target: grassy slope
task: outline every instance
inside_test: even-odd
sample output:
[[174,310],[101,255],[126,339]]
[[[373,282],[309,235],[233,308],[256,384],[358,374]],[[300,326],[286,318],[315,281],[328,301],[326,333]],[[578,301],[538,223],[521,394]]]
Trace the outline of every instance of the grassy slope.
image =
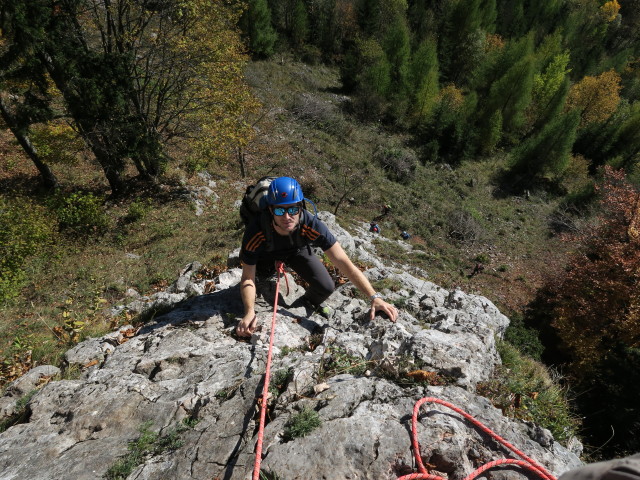
[[[125,291],[131,287],[148,294],[172,281],[183,266],[196,259],[211,268],[223,265],[229,251],[238,246],[241,234],[234,202],[240,198],[244,185],[265,174],[290,175],[299,178],[307,194],[321,209],[333,211],[343,192],[347,194],[338,211],[339,221],[348,228],[354,222],[369,222],[384,202],[391,202],[394,212],[381,221],[383,235],[398,239],[403,228],[414,235],[410,241],[420,253],[411,255],[380,247],[381,256],[424,268],[434,282],[487,296],[509,315],[521,309],[531,298],[548,273],[562,264],[562,245],[549,234],[547,220],[558,200],[532,194],[529,199],[496,196],[492,177],[506,160],[500,156],[462,164],[453,170],[439,165],[419,165],[410,184],[404,185],[388,181],[382,168],[371,163],[378,147],[403,147],[407,139],[389,132],[377,124],[361,124],[343,114],[338,106],[347,100],[337,92],[340,85],[337,72],[324,66],[313,67],[286,60],[282,62],[256,62],[247,69],[248,80],[265,106],[265,115],[256,121],[257,138],[245,152],[248,178],[240,180],[237,165],[211,166],[219,199],[208,203],[203,216],[196,216],[192,203],[185,194],[184,185],[207,185],[206,180],[173,167],[158,189],[140,192],[108,206],[113,226],[106,235],[86,241],[68,241],[45,258],[33,258],[28,267],[30,282],[22,297],[0,310],[0,356],[6,358],[32,350],[35,363],[56,362],[61,352],[71,343],[72,332],[63,325],[69,318],[85,322],[78,337],[101,333],[128,318],[111,319],[104,314],[106,306],[122,303]],[[33,195],[37,172],[22,155],[6,131],[0,135],[0,185],[3,190]],[[88,187],[100,194],[108,193],[100,172],[88,163],[53,167],[66,187]],[[476,240],[457,244],[448,235],[452,218],[462,209],[472,218]],[[129,224],[123,221],[136,198],[148,198],[153,207],[141,218]],[[468,278],[478,258],[486,266],[482,273]]]

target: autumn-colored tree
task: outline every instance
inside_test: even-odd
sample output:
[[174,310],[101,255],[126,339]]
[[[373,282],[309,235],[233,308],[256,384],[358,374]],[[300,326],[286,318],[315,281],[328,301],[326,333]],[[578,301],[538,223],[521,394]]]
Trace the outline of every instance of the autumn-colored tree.
[[620,9],[620,5],[617,0],[606,1],[600,8],[600,11],[605,21],[610,22],[614,21],[616,18]]
[[[148,4],[129,0],[115,0],[106,3],[96,0],[66,0],[57,3],[53,13],[49,1],[6,0],[3,4],[2,21],[11,28],[13,41],[8,50],[24,64],[47,74],[62,95],[66,112],[101,166],[115,195],[124,189],[123,172],[130,159],[141,175],[148,178],[161,174],[169,159],[165,152],[166,144],[177,138],[192,137],[206,134],[216,139],[224,138],[236,145],[250,130],[238,119],[251,99],[242,80],[243,46],[234,25],[238,22],[241,10],[218,1],[194,0]],[[202,128],[204,124],[215,126],[213,133]]]
[[632,349],[640,347],[640,192],[626,181],[624,173],[605,166],[603,183],[598,186],[602,210],[597,224],[584,230],[573,238],[581,247],[569,264],[565,276],[559,280],[553,289],[554,294],[550,301],[553,319],[552,324],[572,359],[571,370],[578,379],[588,376],[595,366],[610,353],[618,343]]
[[585,417],[585,429],[583,434],[591,445],[603,445],[603,455],[611,456],[623,452],[639,451],[640,441],[636,433],[640,427],[640,410],[637,399],[640,394],[640,268],[640,192],[626,180],[624,172],[604,166],[603,181],[596,187],[600,198],[601,211],[595,224],[586,226],[578,233],[566,237],[577,248],[563,274],[551,280],[545,289],[537,312],[544,325],[551,325],[555,334],[555,345],[549,346],[557,352],[552,360],[556,363],[562,359],[578,404]]
[[575,109],[579,111],[581,115],[580,127],[583,128],[593,123],[605,122],[615,111],[620,101],[620,76],[615,71],[611,70],[596,76],[586,76],[579,82],[573,85],[570,90],[567,98],[566,107],[569,110]]

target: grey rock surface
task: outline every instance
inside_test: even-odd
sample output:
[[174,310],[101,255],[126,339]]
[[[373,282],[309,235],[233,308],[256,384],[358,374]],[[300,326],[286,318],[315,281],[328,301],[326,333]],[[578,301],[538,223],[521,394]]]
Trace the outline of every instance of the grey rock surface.
[[[138,329],[128,326],[103,337],[87,340],[67,352],[65,364],[83,370],[78,379],[52,381],[38,388],[39,377],[57,374],[55,367],[39,367],[11,384],[0,401],[2,416],[14,415],[17,400],[38,387],[27,403],[25,419],[0,434],[0,480],[99,479],[128,453],[128,444],[139,437],[143,428],[165,436],[178,435],[181,440],[168,450],[146,455],[127,478],[131,480],[190,479],[249,479],[252,473],[259,411],[257,398],[261,395],[273,312],[273,282],[264,285],[256,302],[261,329],[245,342],[233,334],[242,309],[238,288],[240,269],[231,269],[213,280],[215,287],[202,294],[206,280],[194,279],[194,265],[188,265],[168,291],[149,298],[140,297],[116,310],[144,311],[161,305],[165,312]],[[478,382],[487,379],[499,361],[494,340],[502,336],[509,321],[489,300],[457,290],[449,292],[402,269],[379,267],[366,271],[369,278],[402,287],[381,292],[389,299],[405,305],[396,324],[378,316],[370,321],[368,305],[357,297],[351,284],[342,285],[327,301],[335,313],[330,319],[309,315],[295,302],[304,291],[287,273],[290,289],[280,280],[281,297],[277,310],[271,382],[273,387],[264,439],[262,469],[278,479],[393,479],[416,470],[411,450],[411,413],[416,400],[430,395],[458,405],[557,475],[582,464],[577,456],[556,442],[547,430],[507,418],[474,390]],[[436,404],[423,406],[418,433],[423,459],[449,478],[462,478],[486,461],[508,457],[507,453],[457,414]],[[396,377],[403,362],[414,363],[452,379],[446,386],[401,386]],[[313,409],[321,420],[320,426],[303,437],[291,439],[286,434],[290,422],[304,409]],[[508,479],[522,478],[522,473],[512,468],[487,472],[486,478]],[[186,419],[190,427],[179,428]]]

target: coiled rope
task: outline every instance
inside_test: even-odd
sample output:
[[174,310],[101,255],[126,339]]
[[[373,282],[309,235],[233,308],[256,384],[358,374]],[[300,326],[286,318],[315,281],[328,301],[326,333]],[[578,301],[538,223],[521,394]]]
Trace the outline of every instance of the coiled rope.
[[[268,400],[268,394],[272,356],[272,352],[274,340],[280,281],[281,275],[284,275],[284,263],[280,261],[276,261],[276,268],[278,275],[276,286],[270,336],[265,375],[262,395],[261,400],[261,407],[259,427],[256,446],[256,455],[253,474],[253,480],[259,480],[260,472],[260,468],[262,457],[262,448],[266,415]],[[289,288],[287,276],[284,277],[287,282],[287,289]]]
[[489,469],[501,465],[509,464],[521,466],[545,480],[557,480],[554,476],[543,467],[483,424],[464,411],[450,403],[433,397],[426,397],[419,400],[414,406],[412,418],[412,448],[419,473],[408,474],[398,478],[398,480],[445,480],[444,478],[436,475],[429,474],[423,463],[420,453],[420,448],[417,431],[418,423],[418,416],[421,405],[428,402],[440,404],[449,408],[461,415],[479,429],[490,436],[505,447],[521,458],[523,460],[505,459],[493,461],[483,465],[464,478],[464,480],[469,480],[473,479]]

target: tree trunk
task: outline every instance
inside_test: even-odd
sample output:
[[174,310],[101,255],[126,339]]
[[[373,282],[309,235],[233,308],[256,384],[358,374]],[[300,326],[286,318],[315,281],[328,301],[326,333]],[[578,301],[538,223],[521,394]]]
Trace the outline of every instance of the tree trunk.
[[59,187],[59,183],[55,175],[46,163],[42,161],[39,156],[36,149],[31,142],[24,129],[19,126],[9,111],[2,97],[0,95],[0,114],[19,143],[25,152],[33,162],[40,173],[45,188],[52,190]]

